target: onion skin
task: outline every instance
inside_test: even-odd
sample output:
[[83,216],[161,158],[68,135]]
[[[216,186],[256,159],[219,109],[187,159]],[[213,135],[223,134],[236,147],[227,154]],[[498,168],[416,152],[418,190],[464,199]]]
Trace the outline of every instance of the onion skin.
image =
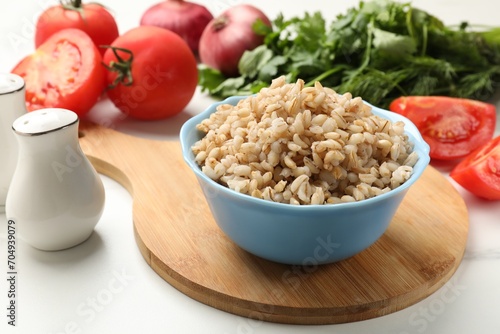
[[156,4],[147,9],[142,16],[140,21],[140,25],[155,26],[170,30],[177,34],[186,41],[193,53],[197,56],[199,47],[199,40],[205,28],[214,17],[207,8],[198,4],[181,0],[167,0]]
[[261,19],[263,23],[271,27],[271,23],[267,16],[260,10],[252,5],[242,4],[230,8],[209,23],[205,29],[201,37],[199,47],[199,55],[201,62],[220,71],[228,78],[239,75],[238,64],[241,57],[246,50],[251,50],[262,44],[265,37],[255,34],[252,27],[257,19]]

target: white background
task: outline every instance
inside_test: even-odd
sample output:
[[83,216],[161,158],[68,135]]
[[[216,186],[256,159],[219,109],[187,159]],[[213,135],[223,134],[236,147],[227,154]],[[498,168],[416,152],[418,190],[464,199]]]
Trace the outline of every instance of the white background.
[[[394,334],[433,333],[500,333],[500,203],[483,201],[470,195],[454,184],[463,196],[469,209],[470,229],[466,255],[460,267],[449,283],[428,298],[404,310],[382,317],[366,321],[347,324],[320,326],[294,326],[260,322],[226,313],[200,303],[182,294],[160,278],[146,263],[139,252],[134,239],[132,229],[131,196],[113,180],[103,177],[107,194],[105,212],[92,237],[82,245],[65,251],[49,253],[36,250],[20,241],[18,245],[18,328],[7,326],[6,310],[7,290],[5,275],[0,274],[0,333],[247,333],[348,333],[389,333]],[[0,71],[7,72],[24,56],[33,51],[33,37],[35,20],[42,10],[58,2],[54,0],[19,0],[0,3]],[[180,127],[185,120],[206,108],[213,100],[198,91],[184,112],[171,119],[155,122],[140,122],[124,117],[106,100],[100,101],[91,112],[89,118],[130,134],[163,140],[176,139]],[[414,0],[414,6],[427,10],[449,24],[458,24],[465,20],[473,23],[500,26],[500,3],[492,0]],[[356,5],[357,1],[266,1],[260,0],[251,2],[273,18],[280,12],[288,17],[319,9],[328,20]],[[148,0],[134,1],[102,0],[101,3],[111,9],[118,22],[121,33],[138,25],[141,13],[157,1]],[[0,271],[6,274],[6,226],[5,215],[0,214]],[[214,15],[229,6],[245,1],[235,0],[204,1]],[[449,166],[437,166],[446,174]]]

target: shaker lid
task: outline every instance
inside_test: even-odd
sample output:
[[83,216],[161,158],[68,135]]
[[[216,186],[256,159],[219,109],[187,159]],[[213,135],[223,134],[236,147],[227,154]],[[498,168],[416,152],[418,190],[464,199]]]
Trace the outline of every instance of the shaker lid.
[[67,127],[77,122],[78,118],[77,114],[67,109],[57,108],[46,108],[29,112],[19,117],[13,122],[12,129],[18,134],[28,136],[33,136],[40,135]]
[[13,93],[18,91],[22,89],[23,88],[25,84],[23,78],[18,75],[11,73],[0,73],[0,95]]

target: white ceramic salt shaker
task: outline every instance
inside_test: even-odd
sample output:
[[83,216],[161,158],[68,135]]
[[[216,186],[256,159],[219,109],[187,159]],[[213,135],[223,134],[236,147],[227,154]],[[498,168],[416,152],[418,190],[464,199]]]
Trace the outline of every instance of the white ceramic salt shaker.
[[105,200],[104,188],[101,179],[80,148],[78,137],[78,116],[70,110],[54,108],[48,108],[30,112],[13,121],[12,128],[19,144],[19,154],[17,166],[7,195],[6,208],[7,218],[16,222],[20,236],[28,243],[38,249],[50,251],[66,249],[84,242],[92,233],[102,214]]
[[14,120],[26,113],[25,100],[25,88],[24,81],[19,75],[8,73],[0,73],[0,213],[4,212],[6,199],[9,186],[16,167],[18,152],[18,145],[15,137],[11,129]]

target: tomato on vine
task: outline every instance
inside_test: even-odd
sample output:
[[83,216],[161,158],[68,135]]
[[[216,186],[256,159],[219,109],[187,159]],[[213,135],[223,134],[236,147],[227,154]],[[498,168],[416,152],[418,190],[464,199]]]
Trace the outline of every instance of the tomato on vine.
[[196,58],[186,42],[181,37],[169,30],[153,26],[139,26],[128,31],[117,38],[108,48],[103,59],[104,66],[108,69],[107,80],[108,87],[107,95],[117,108],[126,115],[143,120],[152,120],[166,118],[179,113],[187,106],[195,92],[198,80],[198,75]]
[[[85,4],[80,0],[66,0],[57,5],[48,8],[40,15],[36,24],[35,41],[35,47],[40,46],[45,40],[56,32],[68,28],[75,28],[83,31],[90,36],[96,46],[111,44],[119,35],[118,27],[114,18],[104,6],[96,3],[89,3]],[[102,56],[106,49],[99,49]]]

